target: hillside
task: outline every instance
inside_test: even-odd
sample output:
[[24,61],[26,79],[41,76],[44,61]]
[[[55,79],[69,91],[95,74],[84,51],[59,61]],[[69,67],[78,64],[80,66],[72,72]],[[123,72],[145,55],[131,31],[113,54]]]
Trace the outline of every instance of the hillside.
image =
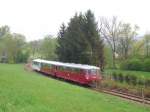
[[129,101],[113,96],[95,92],[87,89],[66,83],[67,82],[60,81],[46,77],[34,72],[29,72],[24,70],[23,65],[17,64],[0,64],[0,112],[150,112],[150,107],[145,107],[141,104],[137,104],[133,102]]

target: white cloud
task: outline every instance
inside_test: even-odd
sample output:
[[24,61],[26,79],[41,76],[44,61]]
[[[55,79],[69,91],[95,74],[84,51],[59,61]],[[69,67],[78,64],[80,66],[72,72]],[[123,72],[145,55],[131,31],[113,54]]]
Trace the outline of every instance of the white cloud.
[[130,22],[132,24],[138,24],[140,27],[140,34],[144,33],[149,30],[150,30],[150,15],[148,14],[149,8],[149,4],[150,4],[149,0],[81,0],[29,0],[0,0],[0,25],[5,25],[5,24],[10,26],[12,31],[14,32],[21,33],[25,35],[28,41],[31,40],[40,39],[38,38],[43,38],[43,36],[47,34],[56,35],[62,22],[63,22],[67,23],[72,16],[73,16],[75,12],[80,12],[80,11],[84,12],[88,9],[90,9],[94,12],[97,19],[101,16],[109,16],[109,17],[114,15],[117,16],[126,22]]

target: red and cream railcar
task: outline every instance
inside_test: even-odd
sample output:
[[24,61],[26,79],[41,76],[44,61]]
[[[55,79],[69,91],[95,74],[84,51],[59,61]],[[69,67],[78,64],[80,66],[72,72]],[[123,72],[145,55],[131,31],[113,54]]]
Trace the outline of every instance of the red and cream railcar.
[[70,63],[65,63],[53,61],[49,61],[40,59],[36,59],[32,61],[32,68],[37,71],[38,71],[54,76],[69,80],[80,83],[81,84],[85,84],[89,85],[93,83],[94,82],[99,81],[101,80],[100,69],[98,67],[94,66],[78,64]]

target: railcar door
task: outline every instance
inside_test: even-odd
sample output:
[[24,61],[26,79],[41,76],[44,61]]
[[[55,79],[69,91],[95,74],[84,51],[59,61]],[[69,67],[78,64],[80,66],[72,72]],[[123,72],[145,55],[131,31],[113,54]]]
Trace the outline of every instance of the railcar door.
[[65,78],[69,80],[72,80],[72,69],[70,67],[66,67],[66,69]]
[[76,68],[70,68],[69,72],[70,71],[69,77],[68,78],[73,81],[79,82],[79,78],[80,70]]
[[57,75],[59,71],[58,72],[59,68],[56,64],[54,67],[54,76],[58,76]]
[[70,70],[69,79],[73,81],[78,81],[78,74],[76,69],[74,68],[70,68]]
[[85,76],[86,74],[84,69],[82,69],[81,68],[80,73],[78,77],[78,80],[81,81],[79,82],[83,84],[86,83]]

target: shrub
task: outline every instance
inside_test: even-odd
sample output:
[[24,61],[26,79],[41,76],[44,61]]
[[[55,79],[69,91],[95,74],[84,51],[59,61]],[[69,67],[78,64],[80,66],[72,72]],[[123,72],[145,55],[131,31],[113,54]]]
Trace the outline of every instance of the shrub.
[[137,77],[133,75],[132,76],[131,74],[130,79],[131,84],[136,85],[137,83]]
[[120,69],[126,70],[130,69],[128,67],[128,61],[125,61],[120,64]]
[[127,84],[130,84],[130,75],[128,73],[127,76],[126,74],[124,78]]
[[150,72],[150,59],[145,59],[143,65],[142,69],[145,71],[146,71]]
[[121,72],[120,74],[119,72],[118,76],[118,80],[121,82],[125,81],[124,80],[124,78]]
[[145,85],[146,87],[150,87],[150,79],[146,79],[145,81]]
[[114,71],[112,74],[114,80],[117,81],[118,80],[117,75]]
[[144,61],[140,59],[132,59],[128,60],[124,62],[121,63],[120,68],[126,70],[134,70],[141,71],[139,70],[143,71],[147,71],[150,72],[150,59],[145,59]]
[[142,69],[142,65],[141,61],[137,59],[132,59],[134,60],[130,60],[128,66],[129,70],[141,70]]
[[140,85],[144,86],[145,85],[145,81],[141,79],[140,78],[137,82],[138,85]]
[[122,63],[121,66],[122,69],[129,70],[142,70],[142,62],[138,59],[130,59],[132,60],[127,60],[127,61]]

